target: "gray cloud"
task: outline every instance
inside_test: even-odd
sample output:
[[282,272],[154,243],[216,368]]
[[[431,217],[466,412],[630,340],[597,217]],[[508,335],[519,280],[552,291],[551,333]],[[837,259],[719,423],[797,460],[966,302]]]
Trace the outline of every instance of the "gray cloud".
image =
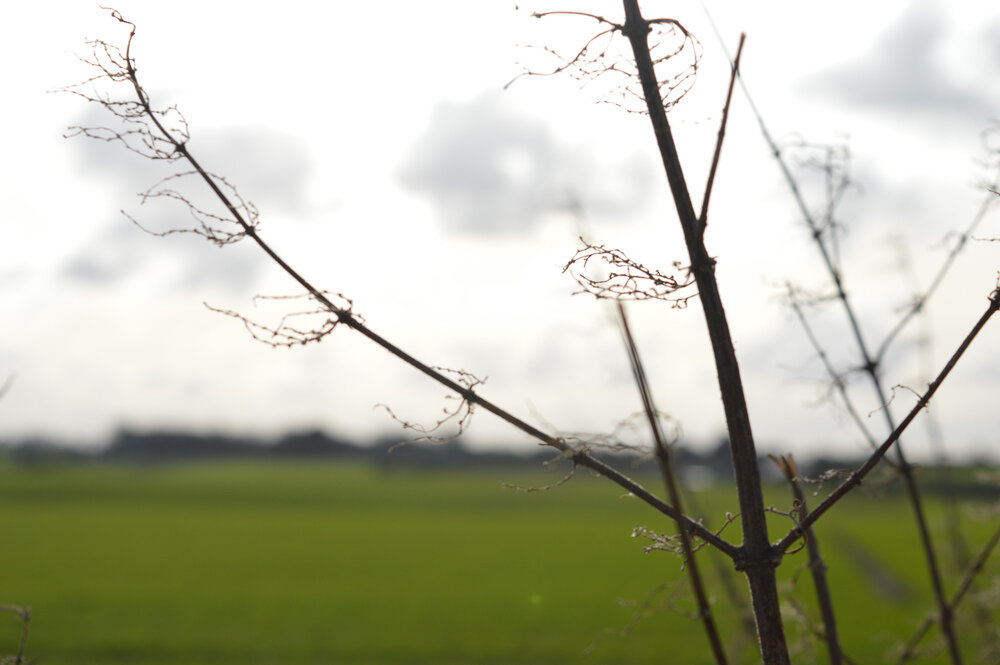
[[820,74],[805,81],[802,87],[808,92],[864,108],[903,113],[913,116],[952,116],[980,124],[996,112],[996,105],[986,92],[960,82],[941,66],[936,56],[950,36],[943,15],[925,3],[915,2],[897,24],[883,33],[870,53],[847,66]]
[[[171,263],[172,269],[166,283],[168,289],[179,292],[194,290],[220,290],[235,294],[253,292],[258,274],[267,264],[258,254],[243,247],[243,243],[221,249],[193,236],[176,236],[157,238],[145,233],[123,217],[96,233],[78,247],[68,258],[58,272],[58,279],[80,286],[97,287],[110,287],[137,278],[145,270],[157,262]],[[168,224],[170,220],[162,210],[150,219],[143,218],[144,222]]]
[[984,64],[992,71],[996,71],[1000,66],[1000,20],[994,20],[983,28],[977,40],[977,46],[984,54]]
[[191,147],[205,155],[204,159],[240,189],[242,194],[263,209],[273,207],[287,213],[302,214],[307,208],[306,187],[314,171],[314,166],[301,140],[264,128],[227,130],[214,130],[198,142],[192,140]]
[[143,264],[147,258],[142,246],[135,242],[138,229],[131,227],[123,217],[119,224],[107,227],[93,237],[70,257],[59,272],[61,278],[75,283],[96,286],[112,284],[136,272]]
[[654,179],[646,163],[633,158],[623,163],[614,159],[602,160],[562,144],[548,127],[539,120],[518,114],[510,109],[499,95],[486,95],[468,103],[443,103],[437,107],[427,129],[403,161],[398,176],[404,186],[430,199],[447,228],[471,233],[502,234],[522,232],[538,224],[547,213],[566,203],[567,195],[572,194],[593,215],[619,215],[632,213],[646,202]]
[[[182,235],[158,240],[145,234],[123,216],[108,223],[83,242],[58,271],[59,279],[90,286],[108,286],[133,277],[160,257],[176,265],[172,287],[178,290],[201,287],[218,288],[232,292],[245,292],[266,264],[258,257],[233,247],[222,251],[202,240]],[[196,133],[190,142],[191,150],[203,165],[223,175],[261,209],[261,219],[265,225],[268,210],[295,215],[307,210],[306,187],[314,169],[302,142],[271,130],[242,128],[205,131],[203,138]],[[123,207],[146,228],[157,231],[189,227],[194,224],[185,208],[173,201],[156,199],[139,208],[135,194],[146,191],[164,177],[185,168],[181,163],[172,164],[148,160],[118,145],[79,137],[73,140],[79,169],[87,175],[100,177],[100,187],[112,186],[110,197],[116,207]],[[194,202],[210,209],[219,207],[200,182],[193,180],[173,184]],[[97,126],[108,123],[108,114],[98,107],[91,107],[80,120],[80,125]]]
[[[269,209],[298,215],[308,208],[306,188],[315,169],[305,145],[300,139],[263,127],[224,128],[199,131],[195,127],[188,145],[191,151],[205,168],[223,176],[239,189],[241,194],[264,211]],[[180,162],[170,164],[146,159],[118,144],[77,137],[72,140],[80,170],[89,175],[96,175],[109,179],[130,193],[143,192],[162,178],[175,172],[190,169]],[[80,118],[79,125],[89,127],[115,126],[114,118],[102,108],[92,104]]]

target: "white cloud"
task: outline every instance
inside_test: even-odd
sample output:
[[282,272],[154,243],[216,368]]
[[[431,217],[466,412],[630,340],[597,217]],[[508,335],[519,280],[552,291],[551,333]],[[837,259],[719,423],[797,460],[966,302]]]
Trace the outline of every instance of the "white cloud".
[[522,234],[544,220],[547,215],[564,207],[571,196],[592,214],[618,220],[634,215],[649,199],[654,179],[645,161],[632,159],[623,163],[617,154],[609,158],[565,143],[542,118],[519,113],[496,92],[467,103],[446,102],[437,106],[424,133],[410,148],[398,175],[403,184],[431,201],[446,227],[453,231],[489,234]]
[[943,50],[952,42],[962,39],[962,35],[949,28],[948,17],[941,7],[917,1],[911,5],[907,12],[878,38],[872,50],[855,59],[852,63],[815,76],[804,83],[804,87],[810,92],[866,109],[889,113],[902,118],[917,117],[932,119],[948,116],[981,125],[997,112],[997,98],[981,83],[963,81],[961,76],[951,73],[942,63]]

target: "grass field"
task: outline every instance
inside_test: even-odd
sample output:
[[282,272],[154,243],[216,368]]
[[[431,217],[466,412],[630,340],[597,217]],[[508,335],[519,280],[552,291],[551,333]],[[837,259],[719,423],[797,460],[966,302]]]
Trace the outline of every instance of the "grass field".
[[[527,493],[501,488],[501,483],[549,483],[553,478],[521,471],[485,473],[386,471],[327,463],[224,462],[149,468],[102,466],[19,468],[0,466],[0,601],[33,607],[27,654],[52,665],[131,663],[179,664],[316,663],[387,664],[709,663],[700,625],[684,613],[691,609],[676,558],[663,552],[642,553],[643,540],[629,537],[636,523],[668,531],[668,523],[603,480],[581,477],[554,491]],[[876,500],[859,496],[822,524],[821,532],[847,653],[860,662],[885,662],[886,653],[912,632],[931,604],[909,512],[899,497],[888,495]],[[618,635],[637,612],[635,605],[663,584],[668,609],[645,618],[626,636]],[[742,639],[706,558],[732,655],[753,654],[740,648]],[[13,615],[0,615],[0,654],[14,652],[21,627]],[[720,488],[699,497],[714,523],[734,504]],[[788,627],[803,662],[824,662],[792,620]],[[786,588],[805,561],[799,554],[782,565]],[[977,548],[992,526],[968,519],[972,539]],[[813,595],[804,574],[796,595],[808,610]],[[777,489],[769,500],[786,509],[790,500]],[[774,515],[774,535],[787,529],[787,519]],[[932,520],[942,522],[939,506],[931,505]],[[994,562],[986,576],[1000,571]]]

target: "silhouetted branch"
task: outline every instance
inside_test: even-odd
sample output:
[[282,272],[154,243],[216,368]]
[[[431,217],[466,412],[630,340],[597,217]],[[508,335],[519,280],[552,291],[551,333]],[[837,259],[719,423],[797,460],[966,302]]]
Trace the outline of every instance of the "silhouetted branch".
[[842,402],[852,418],[873,449],[877,448],[878,444],[861,415],[856,408],[847,390],[847,384],[844,378],[834,367],[828,355],[816,336],[805,314],[797,291],[790,283],[786,282],[788,302],[796,316],[816,354],[820,359],[826,370],[833,387],[840,396]]
[[[96,53],[110,53],[111,64],[96,64],[102,73],[85,83],[91,84],[105,78],[114,83],[129,82],[136,100],[128,102],[111,101],[107,96],[81,94],[74,85],[64,90],[100,104],[116,115],[141,125],[142,145],[149,146],[149,152],[135,151],[155,159],[183,159],[189,164],[228,212],[233,222],[278,266],[337,320],[329,325],[344,325],[356,331],[397,358],[457,394],[466,405],[481,407],[545,445],[555,448],[574,464],[587,467],[609,479],[668,517],[681,520],[693,533],[732,558],[737,556],[737,548],[698,523],[685,516],[644,487],[607,464],[593,457],[584,449],[574,449],[562,439],[545,433],[482,397],[471,387],[449,377],[439,369],[423,362],[377,334],[349,309],[334,303],[328,295],[315,287],[283,259],[259,235],[253,219],[248,219],[241,210],[241,201],[233,201],[220,186],[218,179],[202,167],[186,146],[187,133],[175,134],[161,122],[163,115],[154,110],[145,91],[139,82],[130,49],[136,32],[136,26],[123,18],[119,12],[111,10],[112,17],[131,28],[124,53],[100,41],[89,42]],[[148,122],[143,124],[141,117],[144,112]]]
[[[170,175],[164,178],[142,194],[140,204],[146,204],[150,199],[163,198],[173,200],[185,207],[190,215],[196,222],[196,226],[175,228],[162,231],[157,231],[147,228],[130,215],[122,211],[128,219],[145,232],[158,237],[162,237],[179,233],[189,233],[200,236],[220,247],[237,242],[247,236],[245,230],[229,216],[212,212],[194,203],[177,189],[166,185],[192,176],[199,180],[204,176],[197,171],[188,171]],[[242,198],[237,189],[222,176],[214,173],[206,173],[217,188],[227,193],[227,197],[251,229],[259,229],[259,214],[256,206]]]
[[[910,321],[923,310],[927,302],[934,294],[947,275],[954,262],[965,247],[975,231],[986,216],[986,214],[997,201],[998,195],[992,189],[990,193],[985,196],[976,213],[970,223],[958,238],[949,254],[942,263],[927,289],[921,294],[915,297],[911,304],[886,336],[880,345],[875,355],[876,362],[881,362],[891,345]],[[998,170],[995,182],[1000,182],[1000,170]]]
[[[428,441],[441,443],[453,440],[462,435],[470,422],[474,411],[474,403],[466,399],[449,395],[445,397],[454,404],[443,409],[443,415],[431,426],[426,426],[400,418],[389,406],[382,404],[375,405],[382,408],[398,423],[405,429],[416,432],[419,436],[415,441]],[[473,391],[485,382],[486,378],[481,379],[466,370],[456,370],[443,367],[434,367],[434,370],[450,375],[468,391]],[[443,436],[437,433],[445,426],[454,426],[454,431]],[[411,442],[404,442],[393,446],[392,450],[400,445],[404,445]]]
[[[678,512],[683,512],[683,502],[677,482],[673,472],[668,445],[665,441],[639,352],[630,329],[624,306],[618,301],[617,312],[633,373],[654,442],[656,454],[669,496],[671,502]],[[701,620],[704,627],[716,662],[725,665],[727,661],[721,638],[718,632],[695,556],[695,549],[690,535],[682,520],[677,520],[678,531],[687,572],[697,603]]]
[[727,125],[734,86],[739,69],[739,63],[746,37],[746,33],[741,33],[735,59],[732,65],[732,72],[724,106],[712,162],[704,192],[701,211],[699,218],[700,227],[703,234],[707,224],[707,219],[709,203],[720,158]]
[[808,528],[813,524],[828,510],[862,482],[864,478],[878,463],[914,419],[929,402],[965,352],[990,319],[1000,308],[1000,286],[991,293],[989,306],[974,326],[921,398],[904,419],[863,465],[856,470],[818,506],[802,518],[801,522],[775,545],[777,552],[784,552],[803,535],[803,530]]
[[[815,242],[822,261],[842,305],[861,360],[861,366],[869,378],[878,398],[889,432],[896,431],[896,424],[888,405],[888,401],[879,374],[879,357],[872,354],[865,339],[855,310],[844,286],[843,277],[829,246],[824,240],[824,227],[809,210],[801,190],[779,148],[767,128],[762,115],[753,102],[741,76],[740,82],[766,142],[769,146]],[[948,612],[937,558],[924,512],[918,484],[901,444],[895,446],[897,469],[903,479],[919,534],[936,603],[941,614],[942,630],[946,640],[953,665],[960,665],[962,659],[950,616]],[[832,198],[827,209],[831,210],[835,202]]]
[[629,38],[652,127],[687,247],[692,274],[696,281],[713,352],[729,437],[744,537],[736,567],[746,575],[750,588],[762,657],[766,665],[788,665],[789,656],[781,618],[775,571],[780,559],[769,540],[758,461],[739,367],[715,275],[715,259],[708,253],[687,184],[661,96],[649,43],[650,22],[642,17],[637,0],[623,0],[626,21],[621,30]]
[[[806,528],[803,533],[809,556],[809,566],[823,622],[823,638],[826,643],[831,665],[841,665],[843,658],[831,594],[826,575],[827,567],[822,557],[817,538],[811,528]],[[800,478],[797,467],[791,454],[778,457],[771,456],[772,461],[777,465],[789,484],[795,501],[795,506],[801,516],[808,513],[807,500],[801,486]]]

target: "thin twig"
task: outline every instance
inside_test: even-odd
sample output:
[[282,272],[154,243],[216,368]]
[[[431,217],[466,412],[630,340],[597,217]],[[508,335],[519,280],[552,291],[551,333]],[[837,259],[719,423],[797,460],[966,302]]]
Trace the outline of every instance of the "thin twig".
[[976,323],[933,382],[928,387],[927,391],[893,432],[876,450],[863,465],[849,475],[847,479],[813,510],[803,517],[798,525],[792,528],[775,546],[776,551],[783,553],[803,535],[803,530],[808,528],[813,524],[828,510],[862,482],[865,476],[869,474],[934,395],[968,348],[990,319],[1000,308],[1000,287],[991,294],[988,308]]
[[695,278],[712,347],[730,442],[744,539],[741,551],[745,557],[736,565],[746,576],[750,587],[762,659],[766,665],[787,665],[790,661],[781,616],[775,569],[780,559],[773,550],[768,535],[760,472],[740,370],[715,274],[715,259],[708,253],[661,97],[648,41],[649,22],[642,17],[637,0],[623,0],[626,20],[622,30],[630,42],[654,134],[684,236],[692,273]]
[[820,359],[824,366],[847,411],[869,443],[872,449],[877,448],[878,443],[874,438],[861,415],[855,407],[848,392],[845,380],[835,369],[828,355],[816,336],[804,312],[794,289],[790,283],[785,283],[788,295],[788,301],[801,325],[816,354]]
[[713,157],[703,198],[701,211],[699,218],[701,233],[704,233],[707,223],[707,217],[710,198],[713,190],[714,181],[721,155],[722,147],[727,125],[733,90],[738,74],[740,60],[746,37],[746,33],[741,33],[736,55],[732,65],[732,72],[724,106]]
[[[927,302],[933,295],[941,284],[958,256],[965,247],[974,232],[998,197],[992,193],[985,196],[972,220],[958,239],[955,245],[942,263],[927,289],[916,298],[878,347],[875,357],[877,363],[883,359],[892,343],[911,320],[924,309]],[[993,182],[1000,183],[1000,168]]]
[[[743,90],[753,113],[804,219],[810,230],[825,267],[841,302],[863,363],[862,368],[869,377],[876,394],[889,431],[897,430],[878,371],[880,357],[871,353],[863,335],[859,321],[843,284],[843,277],[824,241],[822,229],[808,209],[804,197],[779,148],[767,128],[762,115],[753,102],[742,76],[737,73]],[[907,460],[901,443],[895,447],[897,468],[903,479],[917,526],[942,626],[953,665],[961,665],[962,659],[951,617],[948,611],[939,566],[924,512],[919,488],[911,466]],[[709,8],[702,3],[707,15]]]
[[[671,502],[678,512],[683,512],[683,502],[671,464],[669,450],[665,441],[639,352],[630,328],[623,304],[619,301],[617,305],[617,311],[633,374],[643,405],[654,441],[655,451]],[[727,661],[721,638],[718,632],[695,556],[690,534],[681,520],[676,520],[689,579],[696,598],[700,616],[716,661],[720,665],[726,665]]]
[[[958,588],[949,603],[950,609],[954,612],[972,585],[976,577],[982,570],[988,558],[1000,540],[1000,528],[998,528],[983,548],[975,561],[971,564]],[[906,647],[898,662],[901,665],[911,660],[919,643],[926,635],[936,621],[936,617],[929,615],[908,642]]]
[[[821,555],[818,540],[810,527],[803,531],[809,557],[809,566],[823,622],[823,636],[826,643],[831,665],[840,665],[844,662],[830,590],[826,575],[827,567]],[[789,454],[771,458],[788,481],[795,500],[796,510],[801,516],[808,513],[807,500],[801,486],[801,479],[793,457]]]

